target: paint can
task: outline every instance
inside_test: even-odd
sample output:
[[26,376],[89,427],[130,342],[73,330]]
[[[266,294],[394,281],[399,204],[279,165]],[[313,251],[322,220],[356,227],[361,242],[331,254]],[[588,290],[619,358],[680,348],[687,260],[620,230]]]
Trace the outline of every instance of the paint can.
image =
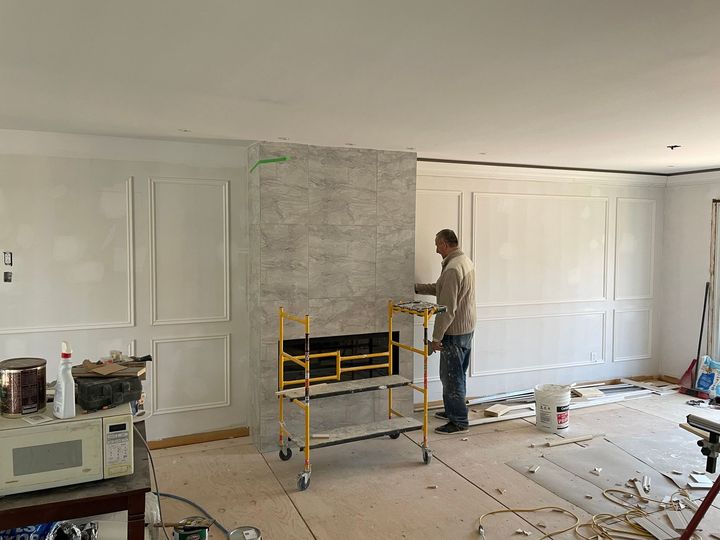
[[568,428],[569,424],[569,412],[571,397],[571,387],[567,385],[546,384],[536,386],[534,391],[536,408],[536,427],[542,431],[552,433],[558,433]]
[[174,526],[173,531],[173,540],[207,540],[208,536],[208,531],[214,522],[214,520],[201,516],[193,516],[183,519]]
[[228,536],[229,540],[262,540],[262,536],[260,530],[254,527],[250,526],[243,526],[230,531]]
[[0,362],[0,415],[7,417],[19,417],[26,414],[32,414],[44,411],[46,407],[46,360],[39,358],[12,358]]

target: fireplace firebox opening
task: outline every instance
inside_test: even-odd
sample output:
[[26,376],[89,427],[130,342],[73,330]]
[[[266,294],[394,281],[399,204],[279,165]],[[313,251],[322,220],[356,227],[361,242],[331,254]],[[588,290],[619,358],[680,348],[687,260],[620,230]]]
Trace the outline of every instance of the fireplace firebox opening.
[[[310,338],[310,354],[333,353],[338,351],[342,357],[388,352],[388,332],[331,336]],[[346,371],[342,373],[339,380],[324,380],[325,383],[344,381],[399,374],[399,348],[396,344],[392,347],[392,370],[389,374],[386,367],[371,368],[355,371]],[[310,359],[310,378],[335,376],[337,372],[335,355]],[[343,361],[343,369],[363,365],[380,365],[387,364],[387,356],[382,356],[371,358],[362,358]],[[293,356],[305,356],[305,339],[284,340],[283,347],[284,352]],[[304,368],[292,362],[286,362],[284,368],[286,382],[304,380]],[[399,331],[393,331],[392,339],[395,343],[399,342]]]

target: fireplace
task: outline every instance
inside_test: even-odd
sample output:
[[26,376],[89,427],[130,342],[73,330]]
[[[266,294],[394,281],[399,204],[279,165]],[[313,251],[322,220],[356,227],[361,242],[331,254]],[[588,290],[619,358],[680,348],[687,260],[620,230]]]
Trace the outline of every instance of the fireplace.
[[[415,153],[353,148],[331,148],[297,144],[262,142],[248,148],[248,231],[248,310],[250,314],[249,345],[251,411],[248,420],[253,438],[261,452],[276,449],[278,429],[278,342],[279,338],[278,307],[283,305],[293,314],[312,314],[312,351],[346,351],[344,343],[321,346],[316,336],[340,336],[344,334],[382,333],[380,343],[365,344],[366,351],[387,351],[387,299],[413,299],[415,247],[416,161]],[[382,420],[387,417],[387,397],[384,392],[365,392],[352,398],[318,399],[313,404],[313,428],[319,432],[336,427]],[[413,379],[413,356],[401,348],[393,352],[395,374]],[[303,358],[304,346],[302,339],[291,345],[291,338],[302,338],[302,329],[292,324],[283,340],[285,352]],[[399,317],[392,330],[398,330],[402,343],[413,343],[414,320]],[[333,370],[324,383],[336,382],[334,357],[323,367],[318,359],[311,359],[311,377]],[[413,414],[413,393],[399,390],[393,398],[402,414]],[[303,379],[303,368],[291,361],[285,361],[283,378]],[[344,379],[387,375],[387,368],[343,373]],[[280,156],[288,157],[287,161],[256,163]],[[297,380],[286,389],[302,387],[301,381]],[[387,363],[386,358],[375,358],[377,364]]]
[[[310,353],[332,353],[338,350],[343,357],[384,352],[388,350],[388,332],[371,333],[310,338]],[[311,358],[310,373],[311,378],[322,377],[328,377],[336,375],[336,357],[329,357]],[[354,380],[389,375],[385,367],[355,371],[346,371],[341,374],[340,381]],[[305,352],[305,339],[284,340],[283,348],[286,353],[295,356],[302,356]],[[285,381],[304,380],[304,368],[292,362],[286,362],[284,367]],[[350,368],[361,365],[378,365],[387,364],[387,357],[376,357],[343,361],[343,368]],[[399,374],[399,347],[393,346],[392,374]],[[399,332],[394,330],[392,337],[394,342],[399,342]],[[339,382],[326,379],[326,383]]]

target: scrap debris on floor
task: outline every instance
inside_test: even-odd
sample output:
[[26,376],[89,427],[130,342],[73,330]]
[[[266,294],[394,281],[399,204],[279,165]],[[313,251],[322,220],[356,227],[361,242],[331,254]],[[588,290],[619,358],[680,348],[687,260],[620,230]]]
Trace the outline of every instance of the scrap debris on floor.
[[[220,513],[225,521],[241,523],[251,518],[268,538],[316,539],[385,537],[390,538],[483,538],[487,540],[516,538],[570,540],[576,538],[639,540],[679,538],[697,511],[716,475],[705,472],[706,460],[695,443],[699,437],[677,426],[694,408],[686,406],[686,396],[659,394],[645,388],[625,388],[621,392],[645,392],[640,397],[652,398],[604,404],[601,397],[585,401],[604,405],[571,413],[568,433],[540,433],[531,418],[475,428],[460,436],[434,436],[438,447],[431,465],[408,463],[404,452],[415,449],[416,439],[405,435],[396,440],[377,439],[355,443],[358,451],[330,447],[319,459],[323,460],[322,473],[312,491],[298,492],[295,487],[295,468],[278,459],[276,453],[259,456],[248,445],[242,453],[224,453],[219,445],[214,454],[199,451],[179,469],[172,451],[158,461],[165,471],[158,480],[165,491],[198,490],[191,478],[213,476],[213,485],[206,488],[211,513]],[[695,539],[720,537],[720,504],[710,509]],[[218,459],[224,459],[230,470],[247,471],[232,477],[217,468]],[[475,418],[486,418],[483,408],[503,401],[473,405]],[[232,519],[226,506],[229,499],[235,500]],[[265,468],[250,467],[249,462],[259,460]],[[497,421],[518,413],[512,410]],[[569,441],[558,445],[546,445],[555,441]],[[453,509],[449,512],[439,509],[448,505]],[[248,468],[239,467],[236,463],[248,463]],[[358,499],[370,503],[359,507]],[[180,517],[168,510],[169,518]]]
[[[714,479],[705,474],[704,470],[684,471],[687,462],[669,452],[677,466],[660,473],[651,469],[639,456],[633,453],[635,441],[630,441],[629,450],[622,449],[624,441],[605,439],[605,434],[588,434],[541,442],[532,442],[529,447],[547,449],[532,462],[523,461],[506,463],[513,469],[592,515],[592,520],[583,524],[571,511],[558,508],[552,510],[567,512],[578,520],[575,526],[545,533],[541,538],[547,538],[573,529],[579,538],[637,539],[652,538],[662,540],[679,538],[690,522],[703,496],[713,484]],[[572,405],[599,404],[653,395],[668,395],[677,391],[678,386],[658,381],[640,382],[623,378],[620,384],[600,385],[572,388]],[[528,402],[533,396],[529,393],[515,393],[507,396],[501,395],[470,401],[478,407],[492,403],[484,412],[485,417],[497,418],[518,410],[522,415],[510,414],[508,418],[529,417],[535,408]],[[574,482],[578,477],[593,487],[592,491],[579,496]],[[481,516],[478,528],[481,537],[488,535],[488,526],[482,523],[492,512]],[[530,509],[509,508],[514,513],[541,512],[548,508]],[[599,452],[578,443],[598,440]],[[529,536],[533,533],[517,528],[516,534]],[[541,471],[541,463],[549,463],[548,471]],[[504,494],[505,490],[497,488],[498,494]],[[646,461],[652,463],[652,458],[647,456]]]

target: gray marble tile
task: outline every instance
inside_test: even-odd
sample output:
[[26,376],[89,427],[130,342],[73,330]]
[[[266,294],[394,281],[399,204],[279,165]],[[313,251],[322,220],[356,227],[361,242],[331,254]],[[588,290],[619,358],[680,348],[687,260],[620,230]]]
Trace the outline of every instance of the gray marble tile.
[[309,155],[309,145],[285,142],[262,141],[259,144],[260,159],[266,159],[275,157],[286,156],[292,159],[307,159]]
[[[277,343],[279,336],[279,307],[283,307],[286,312],[294,316],[301,317],[309,313],[307,296],[295,296],[291,297],[280,298],[276,300],[267,298],[262,302],[258,311],[254,315],[262,322],[262,341],[265,343]],[[284,339],[299,339],[304,337],[304,326],[294,321],[285,320],[284,329]],[[311,331],[314,335],[314,326],[312,313],[310,311],[311,319]]]
[[281,157],[287,157],[289,160],[276,162],[259,164],[257,168],[259,172],[261,180],[268,178],[280,178],[285,175],[292,174],[287,172],[298,169],[303,169],[307,172],[308,154],[308,146],[304,145],[287,143],[263,142],[259,144],[259,159],[263,160]]
[[353,225],[375,225],[377,220],[377,196],[375,190],[363,187],[356,187],[339,183],[329,178],[311,178],[309,193],[309,211],[308,222],[314,224]]
[[310,223],[345,224],[349,225],[356,224],[360,225],[375,224],[377,215],[377,198],[376,194],[377,178],[377,152],[373,150],[355,149],[336,149],[311,146],[309,150],[309,189]]
[[377,217],[377,224],[380,226],[391,226],[401,228],[415,228],[416,215],[416,195],[414,191],[403,194],[395,193],[390,196],[386,196],[378,192]]
[[260,249],[261,253],[260,272],[260,293],[263,298],[281,299],[286,297],[290,298],[307,295],[308,279],[308,232],[306,227],[294,225],[262,224],[260,228]]
[[278,371],[278,348],[276,343],[274,344],[262,344],[261,355],[259,363],[259,370],[258,374],[262,380],[269,380],[277,385]]
[[411,154],[399,152],[379,152],[378,179],[377,195],[378,199],[378,224],[414,229],[415,225],[416,200],[416,163],[415,154]]
[[252,312],[259,304],[260,297],[259,293],[260,287],[260,230],[259,225],[254,224],[250,226],[249,236],[250,244],[248,258],[247,291],[249,305]]
[[[387,296],[412,296],[414,248],[415,178],[415,156],[411,154],[360,149],[326,148],[280,143],[261,143],[249,154],[249,164],[271,157],[290,156],[291,160],[258,166],[255,180],[249,179],[249,199],[252,208],[253,188],[257,194],[255,211],[257,218],[250,216],[251,223],[263,223],[250,232],[250,267],[248,277],[248,305],[252,313],[249,352],[253,375],[252,420],[253,436],[260,448],[275,450],[277,442],[277,401],[274,396],[277,380],[278,305],[282,305],[295,315],[310,314],[312,336],[387,331]],[[313,432],[370,420],[375,416],[386,414],[386,396],[369,393],[313,403]],[[406,321],[395,319],[395,327],[411,341],[413,319]],[[412,355],[403,351],[400,362],[401,373],[412,375]],[[304,334],[301,326],[287,323],[285,339],[301,338]],[[299,430],[303,425],[302,411],[285,408]],[[396,407],[412,407],[411,395],[400,397],[396,391]],[[306,228],[288,225],[295,222],[312,224]],[[377,229],[378,222],[387,226]]]
[[374,326],[373,309],[375,304],[374,296],[363,296],[351,298],[310,299],[310,307],[312,335],[317,336],[341,335],[374,332]]
[[362,296],[373,297],[375,288],[376,227],[321,225],[310,225],[309,230],[309,296],[314,299],[321,298],[354,297]]
[[268,158],[283,156],[291,158],[287,161],[263,164],[258,167],[260,171],[260,207],[262,223],[306,223],[308,212],[308,172],[307,147],[299,145],[275,144],[264,145],[261,152]]
[[253,172],[249,172],[250,168],[258,161],[259,151],[259,144],[253,144],[248,150],[248,214],[248,224],[256,224],[260,222],[260,179],[259,172],[256,168]]
[[309,207],[307,179],[302,183],[294,183],[285,178],[263,178],[261,187],[260,204],[261,220],[262,224],[307,224]]
[[261,452],[269,452],[278,450],[278,422],[277,417],[273,420],[270,418],[261,418],[259,432],[253,439],[257,449]]
[[415,191],[417,170],[417,158],[415,153],[386,151],[378,151],[378,192],[408,192]]
[[[400,331],[400,341],[412,346],[413,336],[413,329],[415,322],[414,317],[408,314],[402,313],[395,313],[392,322],[394,331]],[[387,300],[383,299],[378,299],[374,310],[375,318],[376,331],[386,331],[388,327]]]
[[313,146],[308,146],[308,162],[310,178],[333,178],[341,183],[358,187],[362,187],[375,190],[378,161],[378,154],[376,150],[353,148],[333,148]]
[[378,299],[383,298],[387,299],[391,298],[396,301],[409,300],[413,298],[414,292],[415,234],[414,229],[406,228],[400,229],[390,226],[377,227],[376,295]]

